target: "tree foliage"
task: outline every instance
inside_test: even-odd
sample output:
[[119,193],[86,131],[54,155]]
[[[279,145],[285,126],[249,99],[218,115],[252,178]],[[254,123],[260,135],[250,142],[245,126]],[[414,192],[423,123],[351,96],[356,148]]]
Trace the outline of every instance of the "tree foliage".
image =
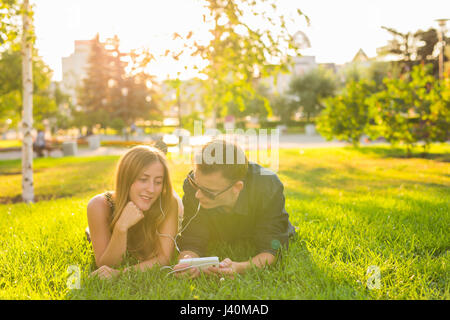
[[316,68],[303,75],[298,76],[292,79],[289,85],[288,93],[295,98],[290,105],[290,109],[289,116],[298,109],[301,108],[302,113],[306,115],[307,122],[309,122],[311,118],[319,114],[324,107],[323,103],[323,99],[333,95],[336,89],[337,84],[334,78],[327,70],[320,68]]
[[407,147],[409,153],[413,146],[422,140],[426,151],[432,141],[445,141],[449,138],[450,118],[450,108],[448,88],[448,80],[440,81],[435,78],[432,73],[432,65],[418,65],[413,67],[413,71],[397,79],[385,79],[385,83],[386,89],[373,95],[370,102],[375,110],[375,122],[379,129],[379,134],[392,144],[404,143]]
[[[154,77],[145,72],[144,67],[149,63],[149,53],[135,50],[128,54],[124,54],[119,50],[120,42],[117,36],[102,43],[98,35],[92,40],[91,53],[88,63],[87,75],[78,93],[79,103],[82,108],[75,115],[77,126],[85,125],[91,128],[99,123],[104,128],[111,126],[118,130],[130,125],[138,119],[149,117],[151,111],[157,110],[157,101],[155,91],[153,87]],[[129,61],[124,60],[129,57]]]
[[400,143],[406,144],[408,154],[410,154],[413,147],[420,142],[423,146],[425,154],[432,142],[444,142],[450,138],[450,79],[438,80],[433,76],[432,65],[415,65],[411,71],[398,78],[386,77],[383,82],[383,87],[379,87],[375,82],[363,79],[358,82],[350,81],[343,92],[335,97],[325,100],[326,107],[318,120],[318,131],[328,139],[336,138],[357,144],[364,133],[373,139],[383,137],[394,146]]
[[91,43],[91,51],[88,62],[87,75],[78,93],[78,102],[82,107],[79,113],[75,114],[76,119],[81,123],[89,127],[92,127],[99,123],[105,127],[109,118],[110,120],[108,102],[109,96],[108,82],[111,76],[110,72],[109,57],[106,49],[103,43],[101,43],[98,33]]
[[[389,54],[395,56],[398,60],[392,62],[394,68],[396,67],[400,69],[400,73],[407,73],[411,71],[413,66],[421,63],[433,65],[433,73],[436,77],[439,72],[439,59],[438,61],[439,50],[437,50],[438,38],[437,29],[431,28],[426,31],[420,30],[413,32],[402,33],[392,28],[382,27],[392,35],[393,39],[383,48],[379,52],[379,54],[384,55]],[[445,42],[449,43],[450,38],[445,38]],[[449,60],[445,55],[444,62]]]
[[[17,125],[21,119],[22,105],[22,58],[19,45],[13,46],[0,54],[0,122],[8,119],[12,120],[11,126]],[[58,111],[57,104],[50,87],[52,71],[38,55],[34,48],[33,61],[33,114],[34,122],[38,125],[42,124],[42,120],[57,116]]]
[[368,102],[368,98],[374,91],[376,86],[375,82],[362,79],[358,81],[352,80],[348,82],[343,92],[335,97],[330,97],[325,100],[325,108],[316,122],[318,131],[326,138],[330,140],[334,137],[340,140],[351,142],[354,146],[358,146],[361,138],[363,134],[372,133],[374,129],[371,125],[371,119],[373,119],[373,112]]
[[0,47],[8,46],[14,43],[20,32],[21,21],[20,23],[21,16],[21,8],[18,0],[0,0]]
[[[275,1],[263,0],[258,2],[251,0],[204,0],[205,15],[203,17],[204,22],[210,26],[209,33],[209,41],[203,42],[196,38],[195,33],[191,31],[184,37],[178,34],[173,38],[178,38],[184,42],[184,50],[173,56],[178,59],[181,54],[189,54],[193,56],[201,57],[207,64],[199,70],[204,77],[203,88],[205,111],[217,115],[225,115],[230,113],[229,107],[243,112],[250,101],[254,100],[257,95],[256,84],[257,79],[270,76],[282,71],[286,71],[292,60],[292,56],[298,55],[299,49],[288,29],[286,17],[279,13]],[[301,11],[297,9],[297,17],[305,17]],[[251,24],[249,17],[259,22]],[[265,108],[271,107],[266,102]]]

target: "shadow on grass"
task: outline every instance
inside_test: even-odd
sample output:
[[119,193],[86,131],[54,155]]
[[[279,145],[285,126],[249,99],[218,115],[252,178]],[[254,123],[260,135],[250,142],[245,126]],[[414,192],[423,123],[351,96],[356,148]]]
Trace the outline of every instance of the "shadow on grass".
[[[307,170],[302,166],[296,166],[287,170],[286,169],[280,170],[279,174],[287,176],[291,180],[297,181],[301,184],[314,189],[322,187],[329,185],[329,180],[324,178],[328,175],[333,174],[334,170],[327,168],[321,167]],[[307,197],[307,195],[298,191],[294,189],[294,194],[302,198]]]
[[[38,159],[36,163],[37,168],[33,168],[33,182],[35,190],[35,197],[34,202],[45,201],[76,196],[80,194],[97,191],[98,190],[104,191],[109,189],[112,184],[114,174],[113,170],[116,165],[116,158],[97,157],[92,159],[86,158],[72,158]],[[20,187],[18,187],[21,178],[20,161],[0,161],[0,175],[3,179],[0,180],[0,187],[3,181],[10,183],[15,180],[15,187],[12,191],[6,189],[4,194],[0,188],[0,204],[14,204],[23,202]]]
[[[446,193],[450,196],[448,185],[439,183],[418,180],[400,179],[393,177],[388,180],[384,175],[373,172],[369,173],[356,167],[348,165],[344,165],[340,170],[320,167],[309,170],[300,165],[287,170],[281,170],[280,174],[287,176],[290,179],[296,181],[312,193],[319,195],[321,194],[320,189],[325,188],[335,188],[350,193],[361,193],[360,187],[368,187],[368,192],[387,189],[385,187],[412,187],[421,186],[429,188],[435,188]],[[288,188],[288,192],[295,197],[302,200],[316,198],[299,191],[295,188]],[[364,177],[370,176],[370,180]]]
[[280,265],[276,271],[276,277],[280,283],[287,286],[291,286],[297,290],[296,294],[292,296],[295,299],[310,299],[341,300],[364,299],[371,298],[367,288],[361,284],[354,282],[348,278],[342,278],[338,279],[331,277],[334,269],[329,265],[319,266],[314,260],[311,254],[306,247],[306,242],[299,237],[290,245],[289,252],[279,263]]
[[[440,201],[431,201],[422,199],[418,199],[408,196],[403,195],[394,197],[396,204],[383,206],[379,201],[378,203],[371,200],[360,200],[355,202],[349,199],[347,203],[340,201],[335,204],[342,206],[342,210],[350,210],[363,218],[373,229],[376,234],[386,233],[387,230],[394,235],[402,235],[408,242],[412,242],[412,235],[421,236],[417,245],[432,243],[437,250],[439,256],[439,251],[445,252],[449,247],[446,236],[450,218],[448,201],[444,199]],[[442,243],[437,241],[440,235]]]
[[[253,300],[276,299],[285,300],[308,299],[360,299],[369,298],[366,288],[353,285],[344,280],[336,280],[331,278],[315,264],[304,244],[298,238],[291,240],[289,251],[283,250],[282,255],[275,265],[262,269],[253,269],[242,275],[238,275],[233,279],[220,280],[220,277],[203,275],[195,279],[179,279],[167,274],[169,270],[161,270],[158,266],[144,272],[132,272],[110,281],[93,278],[84,279],[81,290],[73,290],[67,293],[65,299],[142,299],[157,300],[161,299],[174,300],[184,299],[213,300]],[[249,242],[243,242],[234,246],[223,242],[214,242],[208,246],[208,255],[217,256],[222,260],[227,257],[235,261],[246,261],[257,253],[254,246]],[[136,262],[130,257],[125,264],[132,265]],[[90,264],[89,272],[95,271],[95,264]],[[176,254],[170,264],[176,264]]]
[[443,153],[431,151],[427,153],[423,154],[423,149],[418,147],[414,148],[410,156],[407,155],[406,147],[369,146],[367,147],[359,147],[355,148],[351,147],[344,147],[344,149],[349,150],[355,150],[361,154],[372,156],[376,156],[382,158],[389,158],[412,159],[426,159],[433,160],[441,162],[450,162],[450,153]]
[[[333,217],[321,213],[322,230],[329,228],[340,228],[339,234],[355,234],[352,241],[363,244],[369,252],[380,254],[386,259],[390,260],[393,255],[407,266],[414,262],[414,272],[425,273],[434,259],[445,259],[450,250],[448,243],[448,227],[450,220],[448,200],[450,196],[448,185],[426,181],[391,178],[387,179],[381,175],[372,172],[366,181],[367,172],[362,169],[345,164],[342,169],[315,168],[311,170],[300,166],[287,170],[281,171],[283,175],[299,182],[300,187],[290,188],[288,191],[292,198],[314,202],[325,200],[340,208],[335,210],[351,217],[357,217],[358,225],[334,223]],[[430,281],[440,284],[436,287],[431,286],[423,289],[431,292],[436,289],[440,292],[436,297],[445,296],[445,274],[438,264],[431,267],[438,271],[429,272]],[[336,255],[345,263],[352,263],[351,243],[346,247],[328,248],[330,256]],[[306,190],[311,190],[309,197],[295,189]],[[330,188],[336,189],[336,195],[325,194]],[[424,191],[427,192],[427,197],[414,197]],[[383,192],[387,188],[399,189],[388,193]],[[336,196],[341,189],[344,193],[344,197]],[[398,277],[397,271],[390,270],[394,277]],[[331,225],[325,221],[325,217],[332,219]],[[365,197],[373,193],[375,197]],[[303,256],[300,251],[298,255]]]
[[[58,199],[63,198],[69,198],[75,196],[79,196],[79,194],[74,192],[61,192],[57,194],[39,194],[35,195],[34,200],[35,204],[36,202],[45,201],[49,201]],[[22,195],[15,195],[17,196],[5,197],[0,197],[0,204],[11,204],[24,203],[23,200]]]
[[[361,239],[362,244],[368,239],[372,239],[365,244],[367,249],[378,254],[384,259],[389,260],[392,256],[405,266],[411,266],[413,272],[427,274],[427,284],[421,284],[421,290],[433,292],[436,288],[439,293],[434,297],[444,297],[446,293],[447,274],[444,262],[438,262],[447,260],[450,249],[448,238],[448,227],[450,220],[448,200],[443,199],[439,201],[432,201],[406,196],[398,196],[398,204],[383,206],[383,203],[375,203],[370,200],[366,200],[349,203],[336,203],[345,210],[351,210],[352,214],[361,217],[359,230],[366,229]],[[392,269],[388,272],[395,273],[397,277],[402,276]],[[343,230],[348,233],[352,232],[352,227],[347,227],[349,231]]]

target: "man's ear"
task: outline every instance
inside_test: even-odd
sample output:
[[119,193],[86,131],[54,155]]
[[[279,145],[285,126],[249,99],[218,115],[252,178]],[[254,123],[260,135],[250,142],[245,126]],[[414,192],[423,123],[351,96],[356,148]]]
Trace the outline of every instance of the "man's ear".
[[236,191],[239,192],[243,189],[244,185],[244,182],[242,181],[238,181],[234,184],[233,189],[234,187]]

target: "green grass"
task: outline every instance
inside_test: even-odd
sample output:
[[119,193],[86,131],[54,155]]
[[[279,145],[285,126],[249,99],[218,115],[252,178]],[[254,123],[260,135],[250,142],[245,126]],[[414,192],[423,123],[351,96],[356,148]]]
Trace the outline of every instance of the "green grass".
[[[0,299],[256,299],[450,299],[449,271],[450,249],[450,145],[433,145],[428,158],[404,158],[403,150],[383,147],[360,148],[294,149],[280,151],[279,176],[285,185],[286,208],[299,236],[290,246],[276,265],[264,270],[253,270],[232,280],[202,277],[194,280],[179,280],[167,275],[167,271],[155,268],[146,272],[127,273],[112,281],[104,281],[87,277],[94,269],[92,247],[85,241],[84,230],[87,224],[86,205],[89,198],[99,192],[111,189],[113,172],[118,157],[111,156],[88,158],[37,159],[34,164],[36,194],[43,200],[31,205],[6,203],[20,196],[20,161],[0,161],[0,194],[3,202],[0,206]],[[210,254],[243,261],[255,253],[250,243],[235,247],[219,243],[210,245]],[[173,162],[170,167],[175,190],[182,196],[182,181],[191,166]],[[81,289],[69,290],[67,285],[69,266],[77,266],[81,272]],[[380,289],[368,289],[369,266],[377,266],[380,271]],[[126,263],[134,263],[129,258]]]
[[[40,158],[34,159],[33,166],[33,177],[35,188],[35,193],[37,200],[46,199],[51,199],[85,194],[97,190],[106,190],[112,186],[113,180],[113,173],[118,157],[100,156],[98,157],[73,157],[51,158]],[[0,179],[0,203],[7,203],[16,200],[20,198],[22,182],[21,169],[21,160],[12,160],[8,161],[0,161],[0,172],[2,176]]]
[[10,148],[21,147],[22,145],[22,144],[21,140],[0,140],[0,149],[5,148]]

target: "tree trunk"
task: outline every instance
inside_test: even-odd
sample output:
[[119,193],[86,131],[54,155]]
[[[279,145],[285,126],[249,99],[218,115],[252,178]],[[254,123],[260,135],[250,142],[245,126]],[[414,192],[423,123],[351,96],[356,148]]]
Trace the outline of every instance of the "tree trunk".
[[407,144],[406,147],[407,151],[406,149],[407,153],[407,158],[411,158],[412,156],[412,149],[411,145]]
[[23,95],[22,133],[23,134],[22,143],[22,195],[23,201],[28,203],[34,201],[33,170],[33,142],[31,134],[33,123],[33,91],[32,68],[32,48],[31,31],[29,12],[29,0],[24,0],[23,6],[22,55],[22,73]]
[[178,114],[179,128],[183,128],[182,116],[181,109],[181,96],[180,89],[179,87],[175,90],[177,91],[176,96],[177,94],[177,100]]
[[430,143],[426,141],[425,142],[423,146],[423,148],[422,157],[425,158],[426,158],[430,149]]

